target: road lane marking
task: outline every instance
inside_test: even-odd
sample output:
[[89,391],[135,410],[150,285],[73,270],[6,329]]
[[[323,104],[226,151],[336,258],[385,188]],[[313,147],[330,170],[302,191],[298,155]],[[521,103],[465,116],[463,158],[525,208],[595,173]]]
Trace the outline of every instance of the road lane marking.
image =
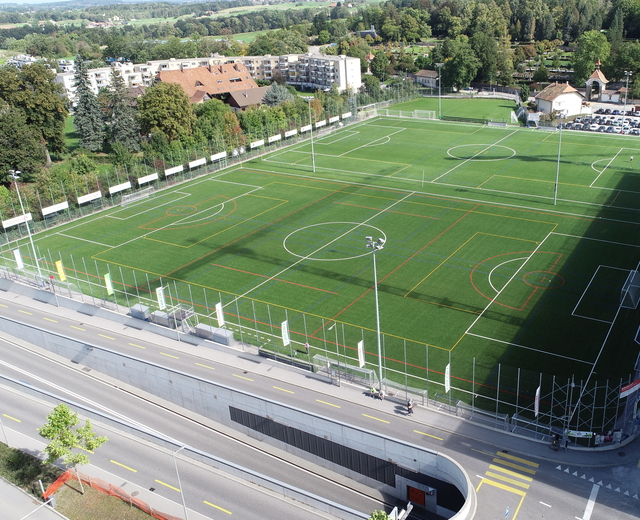
[[181,492],[180,489],[177,488],[161,481],[156,479],[155,482],[156,482],[169,488],[174,490],[178,492]]
[[390,424],[390,422],[385,420],[374,417],[366,414],[361,414],[364,416],[375,420],[389,424]]
[[337,405],[323,401],[319,399],[316,399],[316,401],[321,403],[324,404],[334,407],[338,408],[342,408],[338,405]]
[[273,386],[274,389],[278,389],[278,390],[292,394],[296,393],[295,392],[288,390],[275,386]]
[[525,489],[529,489],[530,485],[511,478],[500,475],[499,474],[487,471],[486,474],[488,476],[517,486],[521,487]]
[[595,504],[596,499],[600,486],[595,483],[592,488],[584,514],[582,516],[582,520],[590,520]]
[[8,308],[8,306],[3,304],[0,304],[1,308],[2,307]]
[[543,502],[539,502],[541,505],[551,508],[552,506]]
[[121,467],[133,472],[137,472],[138,471],[134,469],[120,463],[116,461],[112,460],[109,461]]
[[507,453],[502,452],[498,452],[497,455],[500,457],[511,459],[511,460],[537,468],[539,467],[539,464],[534,462],[523,459]]
[[146,347],[131,343],[128,344],[131,346],[132,346],[143,349],[146,349]]
[[443,438],[442,438],[432,435],[416,430],[414,430],[414,432],[419,434],[433,438],[438,440],[443,441]]
[[43,319],[47,321],[53,322],[56,323],[59,321],[48,318],[44,317]]
[[94,452],[90,450],[84,448],[80,446],[78,446],[78,448],[88,453],[93,454],[94,454]]
[[533,469],[524,467],[517,464],[511,463],[507,461],[499,459],[500,458],[493,458],[492,462],[501,464],[508,467],[515,469],[519,471],[533,475],[537,474],[535,469]]
[[2,415],[7,418],[17,422],[21,422],[22,421],[18,419],[8,415],[4,414]]
[[160,353],[160,354],[165,356],[177,359],[179,359],[179,357],[172,355],[161,352]]
[[514,477],[519,478],[528,482],[533,482],[533,478],[518,473],[498,466],[493,465],[489,465],[489,469],[496,471],[499,471],[506,474]]
[[112,340],[114,340],[116,339],[102,334],[97,334],[101,337]]
[[207,501],[203,501],[204,503],[205,504],[215,508],[221,511],[231,515],[232,513],[229,511],[218,506]]
[[72,326],[69,327],[82,331],[86,331],[85,329],[78,327],[72,325]]
[[216,368],[212,367],[202,364],[198,363],[194,363],[198,366],[199,366],[213,370],[216,370],[214,369]]
[[19,312],[30,315],[34,315],[30,312],[29,312],[22,310],[19,309]]
[[235,374],[231,374],[235,377],[241,378],[249,381],[253,381],[255,380],[245,377]]

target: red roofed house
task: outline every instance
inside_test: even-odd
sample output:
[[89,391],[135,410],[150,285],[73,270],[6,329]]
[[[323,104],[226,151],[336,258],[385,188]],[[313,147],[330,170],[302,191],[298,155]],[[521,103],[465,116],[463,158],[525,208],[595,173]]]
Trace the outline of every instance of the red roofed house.
[[259,88],[246,67],[240,63],[229,63],[231,64],[214,65],[192,68],[183,68],[179,70],[162,70],[157,73],[156,79],[160,81],[180,84],[188,95],[192,103],[200,103],[212,98],[221,99],[231,92],[242,91]]
[[598,59],[596,63],[596,68],[592,75],[586,80],[586,97],[588,101],[604,101],[602,95],[606,88],[608,81],[600,69],[601,61]]
[[554,111],[563,112],[566,116],[571,115],[580,114],[583,100],[583,95],[567,83],[558,83],[557,82],[549,85],[535,96],[539,111],[545,113],[549,114]]

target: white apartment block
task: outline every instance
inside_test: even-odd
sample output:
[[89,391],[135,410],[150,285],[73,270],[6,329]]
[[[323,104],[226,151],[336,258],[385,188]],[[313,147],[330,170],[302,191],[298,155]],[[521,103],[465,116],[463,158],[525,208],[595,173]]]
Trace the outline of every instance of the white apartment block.
[[[288,84],[310,89],[329,89],[334,82],[340,91],[350,89],[357,91],[362,85],[359,59],[345,56],[322,56],[307,54],[292,54],[280,56],[254,56],[226,57],[215,54],[207,58],[192,58],[149,61],[145,64],[136,64],[115,62],[113,66],[119,69],[125,82],[131,87],[152,85],[158,71],[176,70],[233,63],[241,63],[249,70],[254,80],[271,80],[278,70],[285,78]],[[100,88],[108,86],[111,76],[111,67],[88,70],[93,92],[97,94]],[[56,81],[63,85],[70,100],[74,100],[75,90],[73,86],[74,80],[74,72],[58,73]]]

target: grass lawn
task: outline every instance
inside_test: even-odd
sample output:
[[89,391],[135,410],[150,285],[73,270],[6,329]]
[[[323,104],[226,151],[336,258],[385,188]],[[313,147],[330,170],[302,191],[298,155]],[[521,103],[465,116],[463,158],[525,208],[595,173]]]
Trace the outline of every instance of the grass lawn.
[[139,509],[128,504],[117,498],[93,489],[84,485],[85,494],[81,494],[78,482],[70,479],[56,494],[56,510],[71,520],[111,520],[115,519],[122,520],[150,520],[150,516]]
[[39,487],[35,488],[33,486],[40,479],[45,487],[55,481],[62,472],[61,470],[49,464],[45,464],[37,458],[14,448],[10,448],[5,444],[0,442],[0,474],[3,478],[28,492],[33,493],[36,488],[39,494]]
[[65,142],[69,153],[71,153],[76,149],[80,147],[80,138],[76,132],[74,125],[74,117],[75,116],[71,115],[66,119],[64,128]]
[[[238,41],[242,41],[248,44],[255,40],[259,36],[270,31],[259,31],[247,33],[240,33],[232,35],[234,39]],[[221,37],[212,37],[217,39]]]
[[[514,102],[502,99],[454,98],[446,98],[442,97],[441,102],[443,116],[489,119],[496,121],[504,120],[509,121],[511,112],[515,110],[516,107]],[[396,104],[389,108],[395,110],[405,110],[409,111],[418,110],[427,110],[438,111],[438,97],[431,98],[423,98],[403,103]]]
[[[383,363],[386,376],[404,382],[406,368],[409,386],[424,388],[425,372],[432,392],[442,391],[444,369],[450,362],[456,387],[478,394],[496,395],[497,374],[521,371],[529,382],[518,389],[530,399],[541,380],[548,389],[553,377],[584,379],[596,368],[599,380],[626,378],[638,355],[633,340],[640,318],[635,311],[619,308],[623,284],[640,257],[640,179],[628,156],[640,156],[637,140],[627,137],[564,132],[556,206],[554,200],[559,134],[515,127],[501,128],[379,116],[314,139],[315,174],[312,170],[311,144],[308,140],[210,176],[205,176],[124,207],[118,207],[35,236],[38,248],[63,261],[67,274],[77,286],[99,298],[107,298],[103,277],[109,271],[120,303],[129,306],[139,301],[156,310],[156,289],[163,286],[172,306],[182,300],[201,313],[200,322],[216,325],[214,306],[220,301],[227,326],[241,339],[289,352],[279,339],[281,325],[286,319],[295,349],[309,342],[312,352],[357,364],[357,342],[364,340],[367,366],[377,367],[374,285],[371,253],[363,247],[365,235],[387,238],[386,246],[376,256],[381,318]],[[459,112],[461,116],[480,117],[495,113],[504,101],[487,101],[487,107]],[[499,390],[503,407],[519,394],[502,380]],[[11,249],[1,250],[4,263],[12,263]],[[405,104],[404,109],[424,108],[424,102],[438,99]]]

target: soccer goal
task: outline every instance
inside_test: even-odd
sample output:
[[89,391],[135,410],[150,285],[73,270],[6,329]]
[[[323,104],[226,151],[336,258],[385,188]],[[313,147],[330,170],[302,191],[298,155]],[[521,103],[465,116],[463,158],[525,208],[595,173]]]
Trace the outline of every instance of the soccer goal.
[[414,117],[418,119],[428,119],[432,120],[436,119],[436,113],[435,111],[423,110],[415,110],[414,113]]
[[621,292],[621,305],[623,308],[636,309],[640,301],[640,273],[636,270],[631,270]]
[[143,189],[134,193],[128,194],[123,195],[121,201],[121,207],[125,207],[138,200],[148,198],[153,196],[155,190],[152,186],[147,188]]

